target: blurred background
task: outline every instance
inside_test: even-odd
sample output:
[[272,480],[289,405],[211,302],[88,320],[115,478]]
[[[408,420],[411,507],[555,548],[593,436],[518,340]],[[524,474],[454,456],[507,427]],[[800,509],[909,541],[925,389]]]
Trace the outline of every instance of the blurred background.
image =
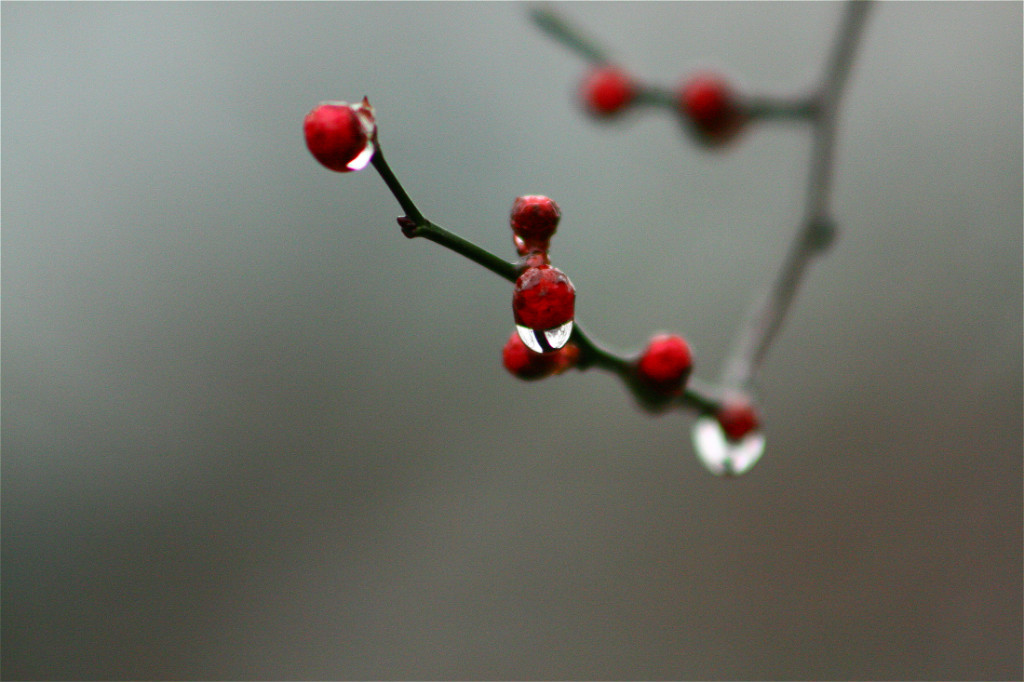
[[[756,125],[721,154],[695,147],[667,111],[637,110],[612,123],[589,119],[575,100],[585,63],[531,25],[525,3],[416,3],[4,3],[2,11],[2,317],[2,675],[8,679],[622,678],[627,679],[1021,679],[1022,669],[1022,7],[1020,3],[880,3],[869,20],[841,110],[833,206],[841,235],[833,251],[812,267],[758,382],[769,434],[765,458],[744,478],[722,481],[703,470],[690,444],[691,414],[643,414],[615,378],[594,370],[523,384],[503,371],[499,353],[512,328],[509,283],[428,241],[403,239],[394,221],[401,210],[373,170],[341,176],[319,167],[303,146],[301,119],[319,100],[371,98],[390,164],[429,218],[511,259],[508,212],[517,194],[546,193],[564,210],[551,255],[578,287],[577,316],[598,341],[632,354],[657,330],[683,333],[695,348],[696,376],[713,380],[749,304],[774,277],[801,215],[810,137],[800,124]],[[723,70],[746,93],[799,93],[820,74],[843,7],[834,3],[573,3],[554,6],[640,78],[671,87],[701,65]]]

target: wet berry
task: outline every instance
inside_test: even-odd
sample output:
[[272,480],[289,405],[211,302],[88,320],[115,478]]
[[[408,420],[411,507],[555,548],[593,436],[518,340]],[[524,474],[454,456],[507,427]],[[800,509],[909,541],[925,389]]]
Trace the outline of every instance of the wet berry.
[[619,68],[607,65],[594,68],[586,77],[582,84],[581,93],[584,102],[591,113],[600,117],[608,117],[619,112],[628,106],[633,100],[636,94],[636,88],[629,76]]
[[704,73],[695,76],[683,84],[678,95],[678,108],[700,139],[709,144],[720,144],[726,142],[737,134],[743,125],[744,117],[735,95],[724,80],[716,74]]
[[733,397],[725,400],[715,416],[727,439],[732,442],[742,441],[746,436],[760,428],[758,415],[754,407],[747,399]]
[[518,278],[514,288],[513,299],[513,310],[516,323],[531,329],[540,330],[555,328],[572,321],[574,316],[575,290],[570,280],[563,272],[549,265],[527,268]]
[[513,233],[513,241],[518,253],[522,256],[534,251],[547,251],[550,239],[555,232],[560,218],[560,210],[556,202],[547,197],[538,195],[527,195],[516,198],[511,211],[510,222]]
[[660,334],[653,336],[636,363],[636,373],[643,383],[659,393],[670,395],[680,393],[692,369],[692,356],[690,348],[686,341],[680,336],[671,334]]
[[326,167],[337,172],[346,172],[360,170],[368,164],[374,152],[374,141],[376,126],[372,108],[365,98],[362,103],[353,105],[345,102],[324,102],[306,114],[303,125],[306,144],[313,156]]
[[550,353],[563,347],[572,335],[575,299],[575,291],[567,276],[556,268],[543,264],[526,268],[516,281],[512,303],[517,332],[524,343],[537,353]]
[[579,355],[579,349],[574,344],[567,344],[557,351],[549,353],[538,353],[527,347],[517,332],[513,332],[504,347],[502,353],[503,365],[512,375],[525,380],[539,379],[554,374],[558,374],[575,365]]

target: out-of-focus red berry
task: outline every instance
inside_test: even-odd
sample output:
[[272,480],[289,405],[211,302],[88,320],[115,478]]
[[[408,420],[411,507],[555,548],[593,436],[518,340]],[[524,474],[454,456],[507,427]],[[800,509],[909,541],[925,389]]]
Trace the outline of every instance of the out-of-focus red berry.
[[515,284],[512,305],[516,324],[535,330],[553,329],[573,320],[574,316],[575,290],[570,280],[563,272],[549,265],[542,265],[535,267],[529,267],[520,275]]
[[601,117],[607,117],[617,113],[627,107],[633,100],[636,94],[636,88],[628,74],[616,67],[608,65],[603,65],[592,69],[585,78],[581,87],[582,98],[590,112]]
[[556,202],[546,196],[534,195],[518,196],[513,205],[510,216],[510,223],[513,233],[513,241],[518,253],[522,256],[534,251],[547,251],[551,237],[556,231],[560,217],[560,209]]
[[759,418],[757,412],[751,403],[744,398],[737,398],[733,397],[725,400],[715,416],[729,441],[736,442],[741,440],[748,435],[760,428]]
[[303,127],[307,146],[314,157],[327,168],[339,172],[348,172],[362,169],[368,164],[374,152],[374,142],[376,127],[373,110],[365,98],[362,103],[353,105],[345,102],[325,102],[312,109],[305,118]]
[[637,374],[644,383],[658,392],[665,394],[675,394],[681,391],[692,369],[692,355],[689,345],[682,337],[672,334],[660,334],[653,336],[637,362],[636,368]]
[[742,127],[744,118],[736,97],[724,79],[714,73],[700,73],[691,78],[681,86],[678,96],[678,105],[681,112],[689,122],[693,130],[706,142],[714,144],[724,143],[736,135]]
[[502,356],[504,366],[512,375],[525,380],[531,380],[538,379],[563,372],[576,364],[579,356],[579,349],[573,344],[569,344],[552,353],[537,353],[526,346],[517,332],[513,331],[503,349]]

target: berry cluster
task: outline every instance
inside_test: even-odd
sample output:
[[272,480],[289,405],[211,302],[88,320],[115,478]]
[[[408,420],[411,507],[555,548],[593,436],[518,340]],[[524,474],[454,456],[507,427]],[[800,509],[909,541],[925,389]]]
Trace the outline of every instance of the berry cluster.
[[560,217],[560,209],[554,201],[544,196],[531,195],[518,197],[514,203],[510,219],[514,245],[521,258],[522,272],[516,280],[513,292],[512,305],[517,334],[529,350],[543,354],[557,351],[567,344],[572,332],[575,306],[575,289],[567,276],[560,270],[551,266],[548,251],[550,240],[556,230]]
[[743,103],[719,74],[708,72],[697,73],[681,83],[675,91],[668,97],[660,90],[643,86],[621,68],[610,64],[601,63],[592,67],[581,84],[580,95],[587,110],[596,117],[607,120],[623,112],[631,105],[641,101],[670,104],[681,117],[696,140],[710,146],[720,145],[732,139],[739,133],[748,117]]
[[516,198],[509,218],[517,260],[507,261],[427,220],[395,177],[380,148],[374,111],[365,98],[361,103],[327,102],[312,109],[303,121],[306,144],[316,160],[336,172],[357,171],[372,163],[406,214],[397,219],[406,237],[426,237],[468,258],[513,283],[512,309],[515,328],[502,349],[503,366],[515,377],[531,381],[573,369],[598,367],[619,375],[646,409],[659,412],[674,406],[694,409],[700,415],[693,428],[694,445],[701,461],[713,474],[741,475],[758,460],[765,446],[761,418],[750,397],[750,386],[758,366],[790,302],[794,288],[810,257],[826,250],[834,233],[834,224],[827,212],[828,184],[838,97],[850,64],[856,36],[863,24],[866,4],[852,0],[847,6],[836,49],[818,93],[798,101],[738,97],[722,77],[711,73],[696,73],[672,91],[641,84],[548,10],[535,11],[534,20],[554,37],[584,55],[592,63],[580,93],[588,112],[607,120],[638,103],[668,106],[681,117],[694,140],[714,149],[735,138],[748,121],[758,118],[790,118],[812,122],[814,154],[807,215],[795,246],[766,302],[742,332],[718,386],[704,386],[690,380],[694,362],[689,344],[679,334],[655,333],[637,356],[622,357],[596,344],[575,321],[575,289],[567,276],[550,262],[549,247],[561,217],[560,207],[547,196],[527,195]]

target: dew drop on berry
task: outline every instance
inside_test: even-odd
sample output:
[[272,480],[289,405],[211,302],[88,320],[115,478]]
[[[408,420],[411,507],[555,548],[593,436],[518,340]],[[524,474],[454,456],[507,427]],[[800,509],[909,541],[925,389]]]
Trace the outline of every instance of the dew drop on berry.
[[544,330],[537,330],[521,325],[516,325],[516,329],[521,339],[527,347],[538,353],[551,352],[562,348],[568,341],[571,335],[574,322],[570,321],[555,328]]
[[372,140],[368,140],[366,145],[358,155],[346,164],[346,168],[351,171],[356,171],[361,170],[367,166],[373,157],[375,150],[375,146]]
[[375,152],[376,123],[373,117],[372,109],[366,101],[361,105],[355,105],[354,110],[362,127],[366,142],[364,147],[353,159],[346,164],[346,168],[351,171],[359,171],[366,167],[370,162]]
[[700,460],[709,471],[718,476],[739,476],[750,470],[762,455],[765,447],[765,438],[762,431],[754,431],[738,441],[729,441],[718,420],[710,416],[706,416],[697,420],[693,429],[693,440],[695,449]]

